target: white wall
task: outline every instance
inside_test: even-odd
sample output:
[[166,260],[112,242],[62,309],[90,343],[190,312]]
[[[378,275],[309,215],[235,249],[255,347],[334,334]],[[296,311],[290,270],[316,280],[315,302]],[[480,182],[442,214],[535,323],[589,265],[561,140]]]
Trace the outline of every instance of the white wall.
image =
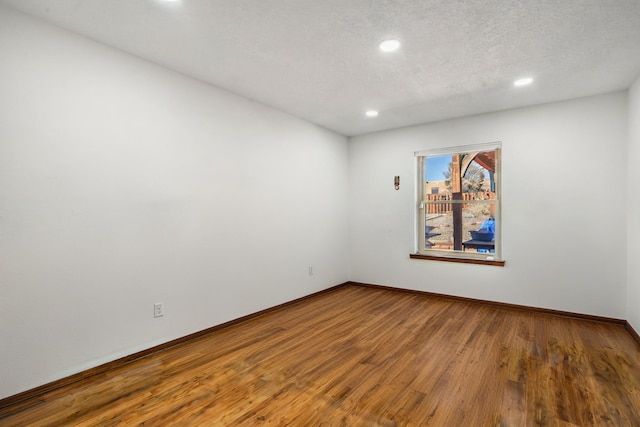
[[628,233],[628,252],[627,256],[628,264],[627,320],[638,333],[640,333],[640,262],[640,246],[638,242],[640,242],[640,199],[638,190],[640,163],[640,76],[629,90],[629,137],[628,160]]
[[[626,319],[626,214],[624,210],[626,193],[627,103],[626,92],[476,116],[376,133],[353,138],[350,142],[350,279],[356,281],[616,318]],[[414,251],[414,151],[443,147],[473,144],[502,140],[503,250],[506,266],[500,267],[408,259]],[[393,187],[393,175],[401,175],[401,190],[396,192]]]
[[[133,352],[342,283],[348,279],[347,190],[348,145],[345,137],[42,23],[0,6],[0,345],[0,399]],[[165,303],[166,317],[153,319],[154,302]],[[312,264],[314,276],[307,275]]]

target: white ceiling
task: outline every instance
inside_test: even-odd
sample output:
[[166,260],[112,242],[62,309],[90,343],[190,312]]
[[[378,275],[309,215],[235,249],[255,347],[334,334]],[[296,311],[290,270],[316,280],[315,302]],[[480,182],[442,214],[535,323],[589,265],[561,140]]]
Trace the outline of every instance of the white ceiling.
[[[179,0],[171,3],[153,0],[0,0],[0,2],[105,44],[287,112],[348,136],[384,129],[626,89],[640,73],[640,0],[224,0]],[[403,47],[395,53],[381,53],[376,45],[385,38],[398,38]],[[520,76],[534,76],[534,85],[515,89],[511,83]],[[366,109],[380,110],[378,118],[368,118],[363,115]]]

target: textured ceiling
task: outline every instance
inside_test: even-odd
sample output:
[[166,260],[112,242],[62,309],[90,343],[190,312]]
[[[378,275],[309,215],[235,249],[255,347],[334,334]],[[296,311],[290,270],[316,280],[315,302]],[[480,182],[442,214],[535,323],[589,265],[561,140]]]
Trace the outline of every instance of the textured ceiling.
[[[0,2],[108,45],[287,112],[348,136],[420,123],[626,89],[640,73],[640,0],[215,0],[181,0],[170,3],[152,0],[0,0]],[[386,37],[402,40],[403,47],[395,53],[381,53],[376,45]],[[530,75],[536,78],[533,85],[517,89],[511,85],[516,78]],[[381,111],[377,119],[363,116],[367,108]]]

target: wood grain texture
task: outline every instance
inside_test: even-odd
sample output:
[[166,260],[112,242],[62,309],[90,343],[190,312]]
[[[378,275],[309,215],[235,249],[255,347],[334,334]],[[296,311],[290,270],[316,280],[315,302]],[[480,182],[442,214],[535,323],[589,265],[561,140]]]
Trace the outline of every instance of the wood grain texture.
[[616,324],[624,326],[633,336],[635,332],[626,320],[580,313],[563,311],[551,309],[505,303],[487,300],[475,299],[467,297],[443,294],[411,289],[394,287],[356,282],[347,282],[344,284],[360,286],[376,289],[387,290],[434,297],[443,298],[459,301],[477,303],[503,308],[521,310],[532,313],[538,313],[600,322]]
[[625,327],[636,341],[640,346],[640,336],[638,333],[631,325],[628,321],[625,321]]
[[640,347],[623,326],[521,311],[470,302],[349,285],[275,312],[200,337],[7,408],[0,415],[1,426],[62,426],[164,425],[233,426],[258,425],[345,426],[640,426]]
[[491,260],[483,259],[467,258],[463,258],[451,256],[437,256],[433,255],[413,254],[409,254],[410,259],[416,259],[449,262],[471,264],[486,265],[490,265],[504,267],[506,263],[504,260]]

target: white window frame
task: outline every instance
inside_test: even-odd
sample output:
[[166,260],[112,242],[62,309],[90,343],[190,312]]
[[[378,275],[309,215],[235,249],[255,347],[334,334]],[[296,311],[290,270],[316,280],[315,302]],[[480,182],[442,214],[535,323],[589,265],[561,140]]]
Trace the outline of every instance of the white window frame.
[[[416,164],[416,204],[415,219],[416,228],[415,239],[416,254],[432,257],[441,257],[447,260],[452,259],[468,260],[503,261],[502,246],[501,195],[501,185],[502,181],[501,170],[501,142],[493,142],[489,143],[451,147],[420,151],[415,152]],[[494,175],[496,200],[491,202],[495,204],[495,235],[494,239],[495,253],[480,253],[426,248],[425,223],[425,216],[426,202],[424,202],[426,177],[425,173],[426,159],[431,157],[467,153],[475,153],[495,150],[495,168]],[[480,203],[485,201],[451,200],[446,203]]]

